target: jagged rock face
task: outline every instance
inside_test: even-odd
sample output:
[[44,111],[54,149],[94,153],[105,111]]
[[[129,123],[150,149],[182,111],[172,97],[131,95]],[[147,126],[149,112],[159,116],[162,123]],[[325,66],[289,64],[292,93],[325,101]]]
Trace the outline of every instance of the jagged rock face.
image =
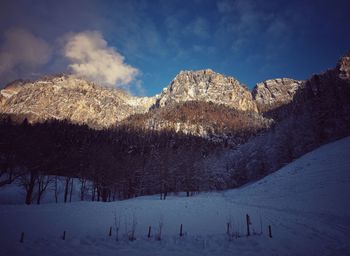
[[0,92],[0,98],[1,100],[1,96],[5,102],[5,99],[9,98],[13,95],[17,94],[20,91],[21,87],[21,86],[26,82],[22,80],[15,80],[9,84],[3,89]]
[[227,77],[221,74],[214,72],[208,68],[207,70],[193,71],[181,71],[175,78],[168,87],[164,89],[157,101],[157,106],[162,107],[174,103],[189,101],[197,101],[212,102],[217,104],[221,104],[243,111],[252,111],[257,112],[257,108],[255,103],[249,90],[237,80],[232,77]]
[[339,72],[338,77],[341,79],[346,80],[350,80],[350,50],[347,54],[340,59],[336,68],[338,71]]
[[19,84],[12,84],[1,90],[2,100],[1,113],[15,115],[21,115],[27,117],[30,122],[44,121],[50,119],[56,119],[60,120],[67,119],[74,123],[82,124],[86,124],[93,128],[101,129],[109,127],[131,115],[137,113],[144,113],[155,103],[155,99],[151,98],[139,98],[133,97],[120,90],[111,89],[98,86],[84,80],[69,76],[61,75],[43,79],[33,82],[22,82]]
[[285,78],[280,78],[276,79],[267,80],[261,83],[258,83],[253,90],[252,94],[259,110],[259,112],[264,112],[272,110],[279,107],[279,106],[287,104],[292,101],[295,94],[303,85],[305,83],[302,81]]

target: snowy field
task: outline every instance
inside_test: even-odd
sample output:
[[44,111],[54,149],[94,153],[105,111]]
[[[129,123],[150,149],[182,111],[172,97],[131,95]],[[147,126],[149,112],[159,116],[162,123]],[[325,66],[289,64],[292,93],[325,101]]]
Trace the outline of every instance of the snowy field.
[[[189,255],[350,255],[350,136],[315,150],[263,179],[240,188],[219,193],[204,193],[188,198],[183,195],[169,197],[164,201],[159,200],[159,196],[149,196],[123,201],[109,203],[95,202],[76,202],[68,204],[16,205],[0,205],[0,255]],[[250,228],[251,236],[246,237],[246,214],[250,214],[251,222]],[[136,240],[131,241],[127,239],[134,225]],[[160,242],[156,239],[160,222],[163,226]],[[119,228],[118,241],[116,241],[115,219]],[[19,243],[21,232],[24,232],[24,243]],[[230,223],[230,235],[226,235],[227,223]],[[3,189],[0,194],[9,196],[10,192]],[[272,239],[268,234],[268,224],[272,229]],[[184,236],[178,236],[182,223]],[[110,226],[113,226],[112,237],[108,236]],[[147,237],[149,225],[151,228],[151,238]],[[62,241],[62,234],[65,229],[67,237]]]

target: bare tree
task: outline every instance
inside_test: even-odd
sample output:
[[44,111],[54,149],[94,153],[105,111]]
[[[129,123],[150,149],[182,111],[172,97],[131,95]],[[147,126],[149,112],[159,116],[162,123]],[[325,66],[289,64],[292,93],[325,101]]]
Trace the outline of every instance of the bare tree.
[[59,185],[59,181],[60,181],[59,177],[56,175],[55,175],[54,179],[53,183],[54,181],[54,188],[53,186],[55,201],[55,203],[58,203],[58,196],[61,191],[61,189]]
[[66,203],[68,199],[69,188],[70,182],[72,178],[68,176],[65,177],[65,182],[64,197],[64,203]]
[[72,177],[71,182],[70,189],[69,202],[72,202],[72,198],[74,185],[74,180]]
[[55,179],[47,175],[40,173],[42,174],[39,174],[36,180],[37,190],[38,188],[37,195],[37,204],[39,204],[41,203],[41,199],[49,184],[51,184],[53,181]]
[[80,200],[83,201],[85,200],[85,196],[88,189],[87,186],[87,182],[88,182],[87,178],[83,177],[85,176],[81,176],[79,177],[80,185]]
[[19,178],[19,185],[23,187],[25,189],[26,193],[25,204],[29,205],[30,204],[32,203],[33,198],[33,194],[36,181],[37,180],[38,174],[35,170],[32,170],[27,173],[23,175]]

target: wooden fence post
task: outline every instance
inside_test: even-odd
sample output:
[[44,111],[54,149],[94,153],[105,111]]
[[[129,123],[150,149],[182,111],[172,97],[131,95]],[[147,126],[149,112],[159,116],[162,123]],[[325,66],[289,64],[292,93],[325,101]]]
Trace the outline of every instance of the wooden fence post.
[[230,223],[227,223],[227,233],[226,231],[227,235],[230,235]]
[[246,215],[246,219],[247,231],[247,236],[250,236],[250,226],[249,228],[250,222],[250,217],[247,213]]
[[184,236],[183,235],[183,225],[181,223],[180,228],[180,237]]
[[151,226],[149,226],[148,232],[148,236],[146,237],[150,238],[151,236]]
[[109,232],[109,237],[113,236],[112,235],[112,227],[110,227]]
[[20,239],[20,243],[23,243],[24,241],[24,232],[22,232],[21,235]]
[[272,238],[272,234],[271,225],[269,225],[269,237]]
[[62,240],[65,240],[66,236],[66,231],[63,232]]

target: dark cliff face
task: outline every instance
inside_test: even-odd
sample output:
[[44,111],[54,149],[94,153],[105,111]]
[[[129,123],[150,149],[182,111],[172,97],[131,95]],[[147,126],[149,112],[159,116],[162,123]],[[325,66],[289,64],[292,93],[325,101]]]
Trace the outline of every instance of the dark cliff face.
[[313,75],[307,81],[301,81],[289,79],[280,79],[268,80],[259,84],[253,89],[252,93],[258,107],[260,113],[264,116],[278,121],[283,119],[294,113],[300,113],[309,112],[318,107],[322,108],[325,113],[333,111],[335,116],[345,111],[348,105],[350,82],[350,53],[348,53],[340,59],[335,67],[322,73]]
[[299,112],[308,112],[312,115],[318,115],[317,124],[318,126],[322,127],[322,132],[321,136],[326,138],[331,136],[333,134],[339,137],[342,137],[350,131],[350,100],[349,102],[350,94],[350,62],[349,53],[340,59],[336,67],[321,74],[314,75],[305,83],[305,89],[300,91],[298,100],[294,104],[294,108],[299,110]]
[[286,119],[294,125],[296,124],[300,126],[307,125],[313,129],[311,133],[317,137],[316,141],[321,144],[331,138],[339,138],[344,136],[350,132],[350,76],[347,75],[350,73],[350,62],[349,53],[340,59],[334,68],[320,74],[313,75],[303,83],[295,93],[292,100],[288,103],[267,111],[263,115],[268,118],[273,118],[277,123]]

